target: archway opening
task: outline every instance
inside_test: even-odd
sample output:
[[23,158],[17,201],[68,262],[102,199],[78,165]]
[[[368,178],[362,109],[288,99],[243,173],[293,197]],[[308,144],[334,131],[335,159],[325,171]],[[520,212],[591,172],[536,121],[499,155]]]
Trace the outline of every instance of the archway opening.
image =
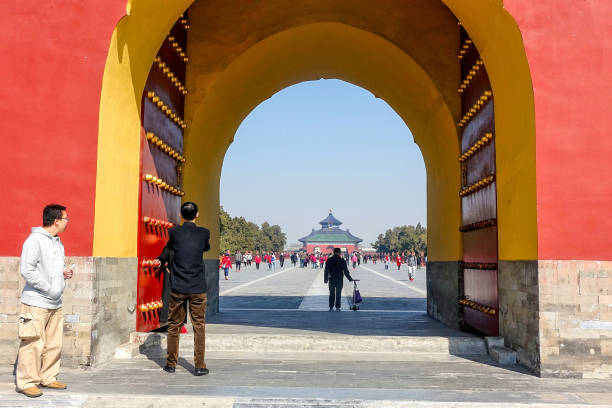
[[[406,312],[409,316],[422,318],[426,311],[426,281],[424,263],[416,262],[412,270],[407,263],[411,248],[426,257],[426,175],[422,155],[405,123],[386,103],[365,90],[339,80],[319,80],[294,85],[279,92],[256,107],[241,124],[224,158],[220,198],[224,212],[221,218],[221,252],[229,250],[234,269],[228,271],[229,279],[220,273],[220,312],[225,313],[246,313],[257,310],[261,314],[267,310],[300,311],[328,311],[328,291],[323,281],[323,265],[335,246],[344,249],[353,278],[361,280],[364,301],[359,307],[365,311]],[[275,247],[272,240],[259,241],[248,222],[280,224],[287,238],[283,246]],[[352,304],[352,284],[346,283],[342,305],[346,311]],[[319,221],[328,216],[327,209],[339,225],[319,225]],[[275,256],[272,262],[261,260],[267,254]],[[356,266],[350,266],[353,253],[356,257]],[[401,257],[401,266],[396,265],[396,254]],[[380,247],[371,247],[378,239]]]

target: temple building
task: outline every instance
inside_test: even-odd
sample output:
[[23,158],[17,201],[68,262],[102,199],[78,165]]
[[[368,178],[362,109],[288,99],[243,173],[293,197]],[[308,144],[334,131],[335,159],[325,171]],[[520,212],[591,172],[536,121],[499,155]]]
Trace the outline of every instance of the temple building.
[[314,230],[308,235],[298,240],[303,243],[303,249],[309,253],[317,252],[326,253],[332,252],[334,247],[339,247],[343,251],[352,252],[359,249],[359,243],[364,240],[351,234],[348,229],[344,230],[338,227],[343,223],[335,218],[330,210],[329,215],[323,220],[318,223],[322,226],[319,230]]

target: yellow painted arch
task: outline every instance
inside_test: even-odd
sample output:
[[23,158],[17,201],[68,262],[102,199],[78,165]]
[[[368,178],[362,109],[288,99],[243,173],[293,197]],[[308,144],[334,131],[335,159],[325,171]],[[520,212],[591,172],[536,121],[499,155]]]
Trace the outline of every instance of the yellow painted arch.
[[[422,151],[427,168],[429,260],[461,260],[461,241],[458,229],[460,222],[460,203],[457,192],[460,187],[460,169],[457,159],[459,152],[455,122],[442,97],[429,77],[412,58],[383,38],[345,24],[333,23],[317,23],[295,27],[273,35],[259,42],[235,60],[213,84],[195,112],[186,141],[186,151],[191,163],[185,169],[185,199],[208,205],[213,200],[206,214],[201,210],[201,222],[215,229],[218,235],[217,220],[219,181],[223,159],[237,129],[244,118],[260,103],[282,89],[297,83],[323,77],[341,79],[369,90],[387,102],[407,123]],[[211,253],[218,253],[218,248],[214,245]]]
[[[240,121],[261,101],[286,86],[309,79],[317,79],[315,73],[346,80],[370,90],[387,101],[409,125],[422,151],[426,162],[428,178],[428,219],[431,260],[456,260],[461,258],[460,239],[457,229],[459,222],[457,140],[451,117],[439,93],[411,58],[376,35],[341,24],[320,23],[291,28],[262,41],[234,61],[218,79],[200,105],[187,135],[186,152],[189,156],[186,177],[188,197],[211,204],[211,208],[218,204],[219,175],[224,154]],[[173,2],[162,7],[143,0],[133,0],[129,5],[129,15],[120,22],[113,35],[104,74],[100,112],[94,244],[94,256],[136,256],[138,198],[140,99],[151,63],[168,30],[181,13],[192,3],[188,0]],[[498,199],[500,259],[537,259],[537,242],[535,192],[535,131],[532,90],[528,67],[518,27],[497,0],[442,0],[463,23],[481,52],[491,79],[496,102],[496,124],[498,175]],[[317,50],[311,50],[310,71],[291,65],[273,75],[254,75],[255,66],[250,66],[245,61],[256,61],[257,55],[300,56],[299,48],[280,50],[280,45],[289,43],[306,47],[302,37],[319,38],[327,30],[332,30],[344,39],[347,50],[330,62],[322,61]],[[371,47],[376,43],[385,54],[407,71],[399,72],[379,61],[348,67],[346,60],[359,61],[359,46]],[[400,95],[404,84],[416,85],[421,92],[414,106],[408,105],[417,95],[410,92]],[[205,212],[202,222],[215,226],[217,209]],[[230,78],[240,80],[243,87],[239,95],[229,82]],[[386,74],[398,81],[395,85],[381,77]],[[223,98],[219,91],[228,91],[234,98]],[[213,112],[226,114],[212,119]],[[364,44],[350,42],[364,39]],[[325,49],[330,52],[336,42]],[[210,104],[219,100],[219,107]]]

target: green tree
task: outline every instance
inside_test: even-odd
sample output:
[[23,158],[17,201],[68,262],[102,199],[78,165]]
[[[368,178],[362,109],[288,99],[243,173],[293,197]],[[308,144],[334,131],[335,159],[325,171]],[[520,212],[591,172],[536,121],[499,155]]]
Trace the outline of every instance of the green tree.
[[286,243],[286,234],[282,232],[281,227],[277,225],[271,225],[267,222],[262,223],[261,229],[257,224],[246,220],[244,217],[233,217],[220,206],[219,216],[220,232],[220,240],[221,250],[230,250],[232,253],[238,250],[253,250],[261,252],[282,251]]
[[402,226],[386,230],[384,234],[379,234],[376,241],[371,244],[379,252],[387,253],[394,252],[415,251],[416,253],[427,252],[427,230],[419,222],[416,226]]

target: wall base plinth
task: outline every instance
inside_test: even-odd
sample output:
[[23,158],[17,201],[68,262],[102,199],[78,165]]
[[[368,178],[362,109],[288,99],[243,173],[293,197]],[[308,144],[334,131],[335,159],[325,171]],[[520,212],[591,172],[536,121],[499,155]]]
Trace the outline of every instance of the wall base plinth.
[[599,378],[612,378],[612,261],[538,260],[539,306],[540,374],[544,377]]
[[[137,279],[137,258],[79,257],[66,257],[66,264],[76,264],[75,273],[72,279],[68,280],[63,297],[64,333],[62,353],[62,366],[73,367],[98,365],[113,358],[116,346],[129,340],[129,334],[135,330],[136,295]],[[0,331],[0,364],[12,364],[16,361],[19,342],[17,334],[20,308],[20,298],[24,283],[19,272],[20,257],[0,257],[0,286],[5,290],[0,297],[0,320],[3,330]]]
[[500,336],[504,337],[506,346],[517,352],[517,362],[535,373],[539,372],[538,297],[538,266],[537,261],[498,261],[498,268],[499,318]]
[[449,262],[427,262],[427,313],[432,317],[447,325],[456,329],[463,329],[463,312],[461,307],[458,302],[463,295],[463,281],[459,266],[459,261],[451,261]]

